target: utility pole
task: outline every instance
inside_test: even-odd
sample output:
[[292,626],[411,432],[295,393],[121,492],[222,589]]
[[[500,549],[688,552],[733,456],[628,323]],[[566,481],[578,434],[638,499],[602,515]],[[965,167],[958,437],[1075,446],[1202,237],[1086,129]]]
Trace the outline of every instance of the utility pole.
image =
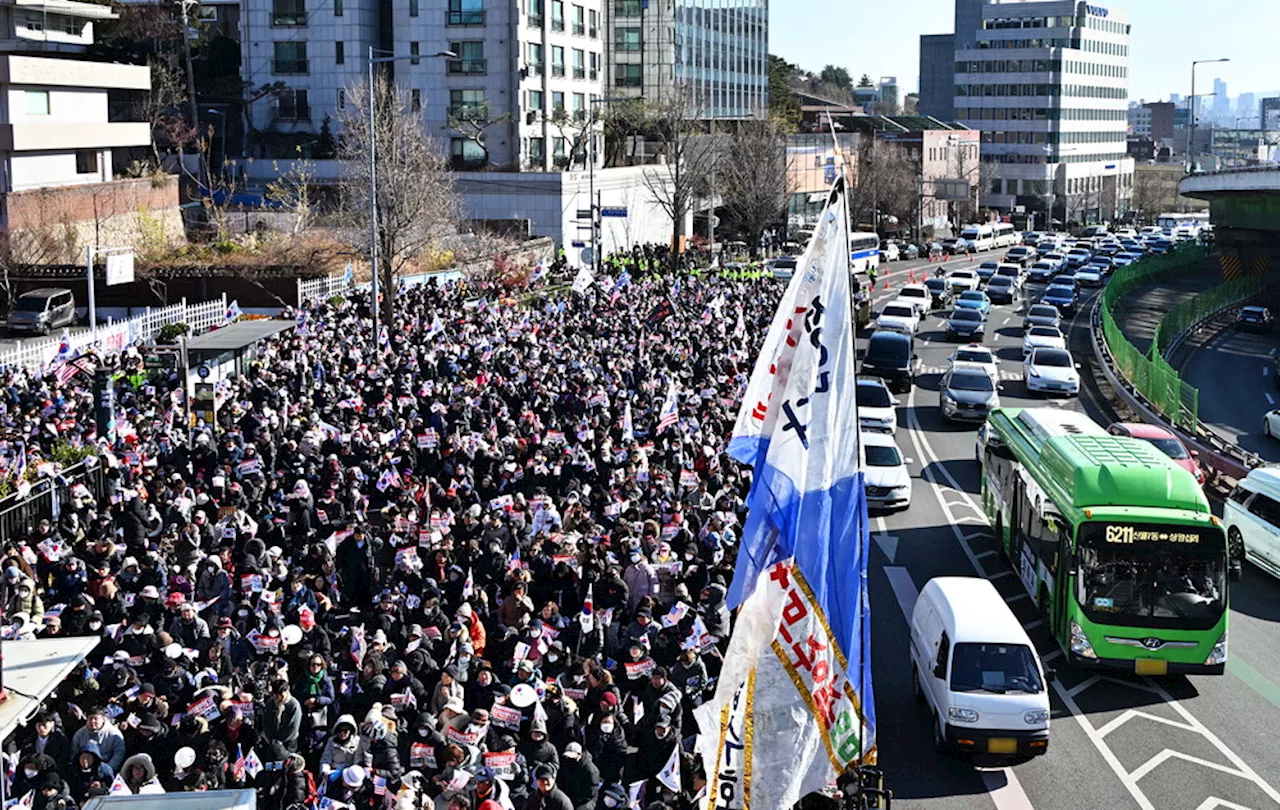
[[182,34],[184,49],[186,80],[186,86],[188,97],[188,108],[191,124],[193,128],[198,126],[197,102],[194,84],[190,38],[190,7],[199,5],[198,0],[182,0]]

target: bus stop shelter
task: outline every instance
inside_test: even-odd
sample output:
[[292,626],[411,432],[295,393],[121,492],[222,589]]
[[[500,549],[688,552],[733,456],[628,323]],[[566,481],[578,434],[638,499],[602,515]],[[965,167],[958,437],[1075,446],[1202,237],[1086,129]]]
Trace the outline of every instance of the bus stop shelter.
[[91,798],[81,805],[81,810],[256,810],[256,794],[254,789],[233,789],[231,790],[203,791],[135,795],[131,794],[118,794]]

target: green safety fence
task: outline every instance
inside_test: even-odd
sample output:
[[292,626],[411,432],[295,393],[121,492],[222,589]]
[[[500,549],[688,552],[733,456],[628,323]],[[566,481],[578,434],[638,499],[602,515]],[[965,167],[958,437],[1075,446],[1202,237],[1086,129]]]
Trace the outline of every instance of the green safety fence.
[[[1150,354],[1139,351],[1125,336],[1115,318],[1115,306],[1126,294],[1151,286],[1172,282],[1204,272],[1209,252],[1202,248],[1185,248],[1172,255],[1147,257],[1116,272],[1103,292],[1101,314],[1103,335],[1118,372],[1162,415],[1176,425],[1190,431],[1198,424],[1198,391],[1184,381],[1156,349],[1158,342],[1163,339],[1166,345],[1180,331],[1163,328],[1168,315],[1158,325]],[[1199,300],[1200,295],[1183,305]],[[1193,319],[1184,323],[1193,324]]]

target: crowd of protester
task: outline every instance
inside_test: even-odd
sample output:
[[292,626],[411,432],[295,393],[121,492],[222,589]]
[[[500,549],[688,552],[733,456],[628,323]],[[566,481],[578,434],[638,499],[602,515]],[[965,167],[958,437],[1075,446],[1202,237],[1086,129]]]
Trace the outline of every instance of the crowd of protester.
[[[480,284],[424,285],[398,291],[395,318],[375,342],[366,300],[328,301],[292,314],[299,326],[267,340],[243,375],[220,382],[218,423],[187,430],[178,374],[146,371],[136,349],[120,356],[114,441],[96,435],[90,381],[7,371],[0,394],[1,447],[11,477],[51,475],[61,454],[91,446],[101,486],[71,485],[58,515],[9,538],[2,564],[7,638],[100,635],[103,640],[25,728],[6,744],[11,778],[6,796],[40,810],[73,808],[94,795],[254,787],[261,807],[584,810],[619,807],[694,808],[706,782],[693,751],[693,708],[711,695],[731,628],[725,600],[751,474],[723,452],[757,349],[784,286],[778,281],[667,274],[653,256],[632,281],[604,279],[584,295],[568,292],[515,300]],[[662,420],[672,389],[679,409]]]

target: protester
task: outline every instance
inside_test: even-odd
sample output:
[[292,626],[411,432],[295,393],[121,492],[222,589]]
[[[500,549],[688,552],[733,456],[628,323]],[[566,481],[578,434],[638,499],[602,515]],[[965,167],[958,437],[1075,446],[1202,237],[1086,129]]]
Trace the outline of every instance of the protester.
[[652,249],[605,262],[615,276],[587,289],[520,301],[489,285],[423,285],[397,291],[396,314],[375,342],[365,296],[321,302],[295,314],[299,327],[263,342],[240,376],[218,382],[218,419],[187,432],[178,375],[147,370],[135,349],[120,354],[114,438],[97,436],[88,374],[41,377],[9,369],[0,388],[0,458],[19,476],[55,475],[68,447],[91,453],[90,476],[70,489],[66,507],[3,549],[9,615],[37,635],[101,634],[103,642],[8,753],[22,761],[10,793],[40,805],[116,792],[255,787],[272,810],[328,802],[355,807],[591,810],[659,799],[680,810],[696,806],[693,772],[664,787],[671,762],[692,764],[693,708],[711,695],[732,626],[725,600],[751,475],[724,453],[759,341],[783,290],[772,280],[665,272],[665,252]]

